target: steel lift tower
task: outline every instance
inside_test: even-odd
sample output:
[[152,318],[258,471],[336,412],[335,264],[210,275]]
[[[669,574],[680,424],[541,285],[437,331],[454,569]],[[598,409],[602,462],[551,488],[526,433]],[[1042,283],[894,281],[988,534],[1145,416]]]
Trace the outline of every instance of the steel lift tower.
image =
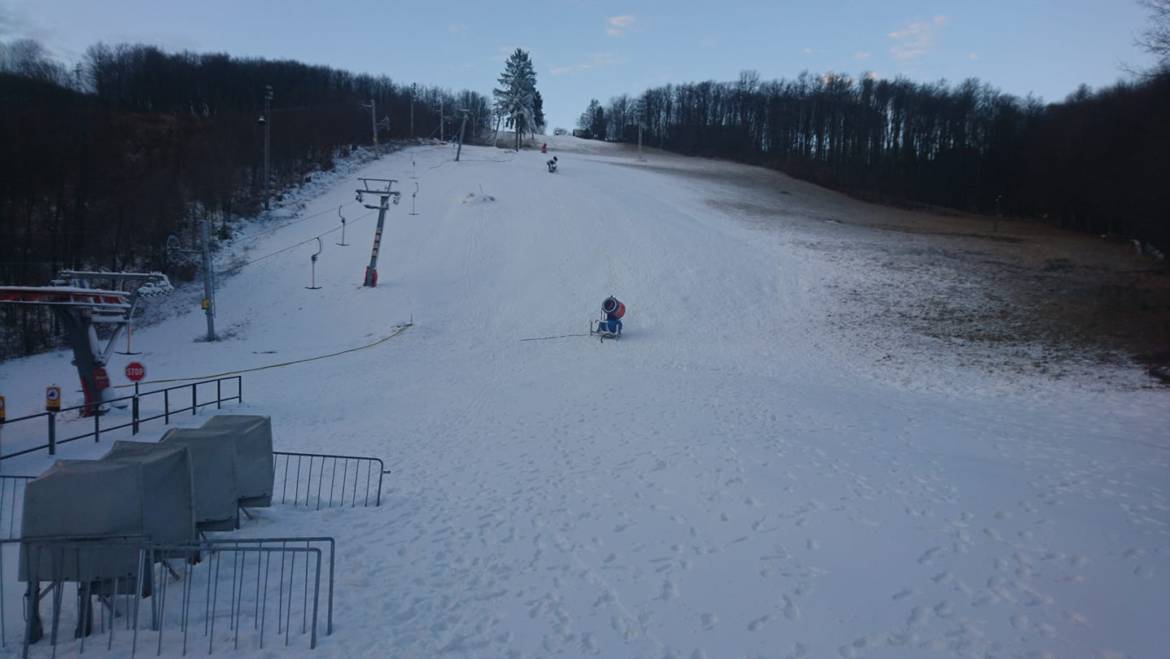
[[[113,397],[105,367],[121,332],[130,325],[133,313],[142,299],[170,293],[173,289],[167,277],[161,273],[92,272],[65,270],[50,285],[40,287],[0,286],[0,304],[19,304],[49,306],[64,327],[74,356],[73,363],[77,369],[85,399],[83,417],[102,413],[102,401]],[[101,346],[95,325],[113,325],[113,330],[105,346]],[[110,288],[95,288],[94,283],[106,283]]]

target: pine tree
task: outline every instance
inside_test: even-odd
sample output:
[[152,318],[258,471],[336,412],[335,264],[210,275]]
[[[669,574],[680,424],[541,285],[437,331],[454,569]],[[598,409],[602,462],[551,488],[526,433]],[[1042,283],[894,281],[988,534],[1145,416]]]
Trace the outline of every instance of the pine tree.
[[507,118],[507,125],[515,131],[516,138],[515,149],[519,151],[521,136],[525,131],[534,132],[537,123],[534,110],[536,94],[536,79],[534,67],[527,52],[517,48],[506,62],[505,70],[498,79],[499,87],[493,90],[498,114]]

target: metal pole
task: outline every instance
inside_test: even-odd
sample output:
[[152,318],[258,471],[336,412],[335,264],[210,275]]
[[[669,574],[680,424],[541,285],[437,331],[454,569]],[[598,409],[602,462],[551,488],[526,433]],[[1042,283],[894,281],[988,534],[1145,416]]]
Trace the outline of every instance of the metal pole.
[[414,126],[414,103],[416,92],[416,85],[412,84],[411,90],[410,109],[410,136],[412,139],[415,137]]
[[206,215],[204,215],[202,222],[202,253],[205,295],[204,302],[207,324],[207,341],[217,341],[214,325],[214,290],[212,279],[209,237],[209,227]]
[[371,99],[368,104],[363,104],[362,107],[370,109],[371,119],[372,142],[376,154],[378,152],[378,143],[376,119],[376,105],[374,99]]
[[378,139],[376,123],[376,104],[374,99],[371,99],[370,103],[371,115],[371,123],[373,143],[376,153],[378,150]]
[[270,208],[270,130],[271,101],[273,98],[273,91],[271,85],[265,85],[265,112],[264,116],[265,120],[264,135],[264,207],[266,211]]
[[459,162],[465,131],[465,129],[468,117],[468,110],[459,110],[463,115],[459,137],[456,159],[454,161]]
[[441,142],[445,141],[444,132],[444,99],[440,94],[440,140]]
[[138,382],[134,382],[134,396],[132,400],[132,434],[134,435],[138,434],[139,430],[140,407],[139,390],[139,386]]

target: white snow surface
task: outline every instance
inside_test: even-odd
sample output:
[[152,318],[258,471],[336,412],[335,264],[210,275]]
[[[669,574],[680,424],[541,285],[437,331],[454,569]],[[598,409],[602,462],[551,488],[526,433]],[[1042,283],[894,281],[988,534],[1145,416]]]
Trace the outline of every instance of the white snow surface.
[[[850,266],[803,246],[812,234],[855,230],[799,220],[751,221],[715,209],[706,199],[732,194],[723,182],[649,169],[617,149],[569,150],[575,139],[554,138],[561,169],[549,175],[541,153],[464,147],[462,163],[452,162],[454,146],[426,146],[400,151],[317,185],[284,227],[256,226],[235,242],[252,248],[220,262],[263,256],[336,227],[338,204],[351,220],[344,248],[329,234],[315,274],[321,290],[306,290],[314,241],[244,267],[219,282],[217,325],[230,338],[206,344],[196,284],[172,297],[184,310],[133,335],[150,379],[196,376],[328,353],[372,342],[411,318],[415,325],[382,345],[330,359],[244,375],[245,404],[226,411],[272,415],[276,449],[382,456],[390,470],[381,507],[311,511],[275,506],[244,525],[240,535],[333,535],[338,541],[337,623],[316,650],[241,648],[238,656],[383,657],[911,657],[946,656],[1159,657],[1170,653],[1170,433],[1165,391],[1114,389],[967,369],[940,355],[923,355],[893,378],[855,337],[828,326],[835,303],[826,286]],[[46,384],[77,382],[66,352],[0,363],[0,393],[7,397],[9,418],[39,409]],[[375,220],[352,201],[359,176],[397,178],[404,197],[388,214],[376,289],[360,287]],[[519,339],[586,333],[604,298],[613,293],[628,306],[624,336],[604,343],[581,335],[533,342]],[[3,473],[39,473],[50,460],[42,453],[3,462]],[[59,458],[96,457],[109,445],[86,440],[62,447]],[[166,428],[154,421],[135,439],[156,440]],[[116,355],[108,370],[120,385],[126,357]],[[201,425],[212,409],[179,423]],[[686,160],[655,153],[659,165]]]

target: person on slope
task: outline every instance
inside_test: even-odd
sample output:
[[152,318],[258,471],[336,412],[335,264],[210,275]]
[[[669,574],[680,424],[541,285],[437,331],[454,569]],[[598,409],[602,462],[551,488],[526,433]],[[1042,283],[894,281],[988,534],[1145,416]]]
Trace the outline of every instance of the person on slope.
[[597,330],[598,333],[607,333],[613,335],[620,335],[623,327],[622,319],[626,310],[623,303],[615,297],[611,296],[603,300],[602,311],[602,319],[598,321]]
[[555,155],[552,159],[548,160],[546,164],[550,173],[557,172],[558,160]]
[[547,154],[547,143],[543,143],[541,149],[542,154]]

